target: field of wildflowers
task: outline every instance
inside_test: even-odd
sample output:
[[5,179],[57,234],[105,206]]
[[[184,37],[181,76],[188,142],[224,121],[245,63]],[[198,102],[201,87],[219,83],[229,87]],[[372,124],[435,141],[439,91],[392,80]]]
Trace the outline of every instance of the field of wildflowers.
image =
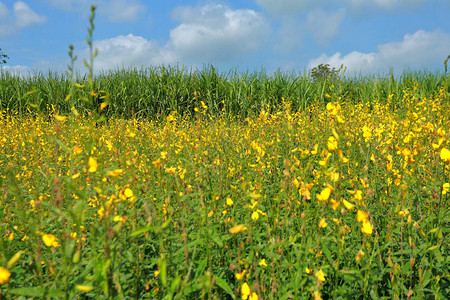
[[381,102],[375,99],[367,103],[354,104],[331,92],[326,94],[327,104],[313,103],[304,110],[293,110],[288,100],[277,108],[269,107],[248,118],[208,113],[208,106],[201,100],[193,116],[183,117],[176,110],[157,119],[113,117],[99,125],[94,116],[76,114],[63,116],[51,111],[52,116],[3,112],[0,122],[1,215],[0,232],[0,294],[7,299],[20,296],[59,299],[89,298],[268,299],[332,298],[443,299],[449,295],[449,264],[450,124],[449,103],[445,85],[432,96],[422,97],[415,81],[408,88],[403,91],[401,103],[392,103],[392,96]]
[[265,73],[221,75],[212,67],[193,73],[172,69],[152,69],[148,72],[122,71],[94,77],[92,67],[95,52],[92,48],[94,6],[87,40],[91,50],[88,79],[73,76],[73,46],[69,52],[72,62],[67,76],[39,75],[24,78],[0,72],[0,298],[13,299],[337,299],[448,299],[450,292],[450,79],[448,75],[412,74],[374,78],[315,78],[278,73],[268,78]]

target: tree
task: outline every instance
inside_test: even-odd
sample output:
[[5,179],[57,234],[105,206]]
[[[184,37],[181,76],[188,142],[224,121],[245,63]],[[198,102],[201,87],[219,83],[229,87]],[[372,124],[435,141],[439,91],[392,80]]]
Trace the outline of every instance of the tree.
[[5,64],[8,62],[5,60],[10,58],[5,54],[3,52],[1,48],[0,49],[0,66],[1,64]]
[[337,78],[344,67],[342,64],[339,69],[333,68],[335,67],[331,68],[329,64],[320,64],[312,69],[311,71],[311,75],[314,81],[319,81],[328,78],[336,79]]

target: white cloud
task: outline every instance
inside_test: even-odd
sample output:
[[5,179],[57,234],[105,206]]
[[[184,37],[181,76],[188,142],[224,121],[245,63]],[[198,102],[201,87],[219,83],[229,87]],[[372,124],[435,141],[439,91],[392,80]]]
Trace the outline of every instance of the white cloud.
[[17,26],[22,27],[20,28],[26,27],[37,26],[42,24],[48,19],[44,16],[40,16],[36,13],[25,3],[21,1],[18,1],[14,3],[13,8],[15,19]]
[[44,16],[41,16],[36,13],[25,3],[21,1],[16,1],[13,5],[13,9],[12,14],[8,9],[1,1],[0,4],[0,38],[11,36],[18,34],[22,28],[38,26],[44,23],[48,19]]
[[313,37],[316,42],[321,45],[327,45],[336,37],[339,32],[339,27],[344,19],[346,14],[345,9],[341,9],[335,12],[330,13],[320,10],[316,10],[308,13],[306,21],[306,25]]
[[[171,50],[160,46],[157,42],[148,40],[142,37],[129,34],[126,36],[121,35],[110,39],[101,40],[94,43],[94,47],[98,49],[98,55],[95,59],[94,66],[94,70],[106,70],[125,67],[136,66],[145,66],[166,64],[170,64],[176,62],[176,56]],[[86,57],[88,52],[86,49],[84,52],[84,57]]]
[[[94,42],[94,47],[98,49],[98,55],[93,66],[97,70],[106,70],[121,67],[173,64],[180,62],[191,64],[197,64],[213,62],[220,63],[244,56],[251,52],[259,49],[266,39],[269,29],[260,15],[252,10],[233,10],[226,6],[220,5],[207,5],[199,8],[185,7],[179,8],[174,11],[173,17],[182,23],[170,31],[170,38],[164,46],[153,40],[148,40],[143,37],[130,34],[126,36],[121,36]],[[86,49],[83,57],[87,56]]]
[[270,29],[262,16],[253,10],[245,9],[233,10],[226,6],[222,5],[207,5],[202,7],[196,8],[185,7],[179,8],[174,12],[174,18],[180,20],[181,24],[175,28],[170,33],[170,40],[168,45],[183,59],[194,61],[201,60],[205,62],[211,60],[224,62],[234,58],[238,58],[258,49],[267,39],[268,33]]
[[[175,64],[179,62],[193,65],[205,63],[222,63],[237,59],[259,49],[266,41],[269,29],[264,20],[259,14],[251,10],[233,10],[223,5],[208,5],[196,8],[188,7],[181,7],[174,10],[173,17],[182,23],[170,31],[170,39],[163,45],[155,41],[131,34],[125,36],[121,35],[110,39],[106,39],[94,42],[94,47],[98,49],[98,55],[94,63],[94,70],[105,70],[124,67]],[[86,58],[89,51],[85,50],[82,56]]]
[[410,68],[425,68],[440,64],[447,57],[450,47],[450,35],[439,31],[428,32],[423,30],[419,30],[413,34],[406,34],[402,42],[392,42],[378,46],[378,52],[364,53],[355,51],[343,56],[340,52],[336,52],[334,55],[330,56],[323,54],[319,57],[309,61],[309,69],[320,64],[328,64],[332,67],[338,67],[342,64],[347,67],[348,73],[361,73],[387,71],[391,68],[395,71],[401,71]]
[[20,76],[25,76],[31,74],[31,71],[29,67],[28,66],[20,65],[8,66],[10,65],[2,65],[0,69],[13,75]]

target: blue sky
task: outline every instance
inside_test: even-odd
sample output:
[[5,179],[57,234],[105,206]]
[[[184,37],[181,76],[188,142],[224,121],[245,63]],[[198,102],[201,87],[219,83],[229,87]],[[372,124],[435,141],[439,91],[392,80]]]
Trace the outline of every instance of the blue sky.
[[184,0],[149,1],[137,0],[30,0],[26,1],[0,0],[0,49],[9,56],[8,63],[1,67],[10,71],[26,72],[34,69],[45,73],[50,70],[61,72],[67,70],[69,45],[73,43],[77,57],[77,66],[83,71],[82,59],[88,55],[86,39],[91,4],[97,5],[94,36],[94,46],[100,51],[94,65],[95,71],[131,67],[166,65],[202,68],[203,64],[212,64],[224,71],[237,68],[241,71],[252,71],[264,68],[268,71],[282,70],[302,72],[322,63],[337,67],[342,64],[347,67],[347,74],[379,74],[393,70],[397,72],[404,70],[443,70],[443,62],[450,52],[450,0],[444,0],[240,0],[210,1]]

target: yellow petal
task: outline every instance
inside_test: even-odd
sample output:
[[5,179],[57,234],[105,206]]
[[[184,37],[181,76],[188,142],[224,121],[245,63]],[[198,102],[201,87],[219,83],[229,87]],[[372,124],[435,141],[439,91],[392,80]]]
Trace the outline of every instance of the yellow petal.
[[233,234],[235,234],[246,230],[248,228],[244,225],[242,224],[238,224],[240,225],[237,225],[229,229],[229,232]]
[[364,222],[362,221],[367,220],[368,216],[368,214],[363,211],[359,210],[357,212],[357,221],[360,222]]
[[320,270],[316,272],[315,275],[318,279],[319,281],[324,282],[325,280],[325,278],[326,274],[321,270]]
[[325,218],[322,218],[319,223],[319,228],[323,228],[327,227],[328,224],[327,223]]
[[88,172],[93,173],[97,171],[98,165],[97,160],[95,158],[89,157],[88,164],[89,167]]
[[245,295],[245,299],[247,299],[247,298],[250,294],[250,289],[247,283],[243,283],[241,287],[241,293],[243,298]]
[[267,264],[265,259],[263,259],[259,261],[259,265],[261,266],[265,266],[266,268]]
[[446,149],[447,148],[442,148],[441,152],[440,153],[440,158],[446,162],[450,162],[450,150]]
[[373,231],[372,228],[371,223],[367,220],[363,220],[362,228],[361,229],[362,233],[366,234],[367,235],[371,235]]
[[9,280],[11,273],[6,269],[2,267],[0,267],[0,285],[4,284],[9,282]]

